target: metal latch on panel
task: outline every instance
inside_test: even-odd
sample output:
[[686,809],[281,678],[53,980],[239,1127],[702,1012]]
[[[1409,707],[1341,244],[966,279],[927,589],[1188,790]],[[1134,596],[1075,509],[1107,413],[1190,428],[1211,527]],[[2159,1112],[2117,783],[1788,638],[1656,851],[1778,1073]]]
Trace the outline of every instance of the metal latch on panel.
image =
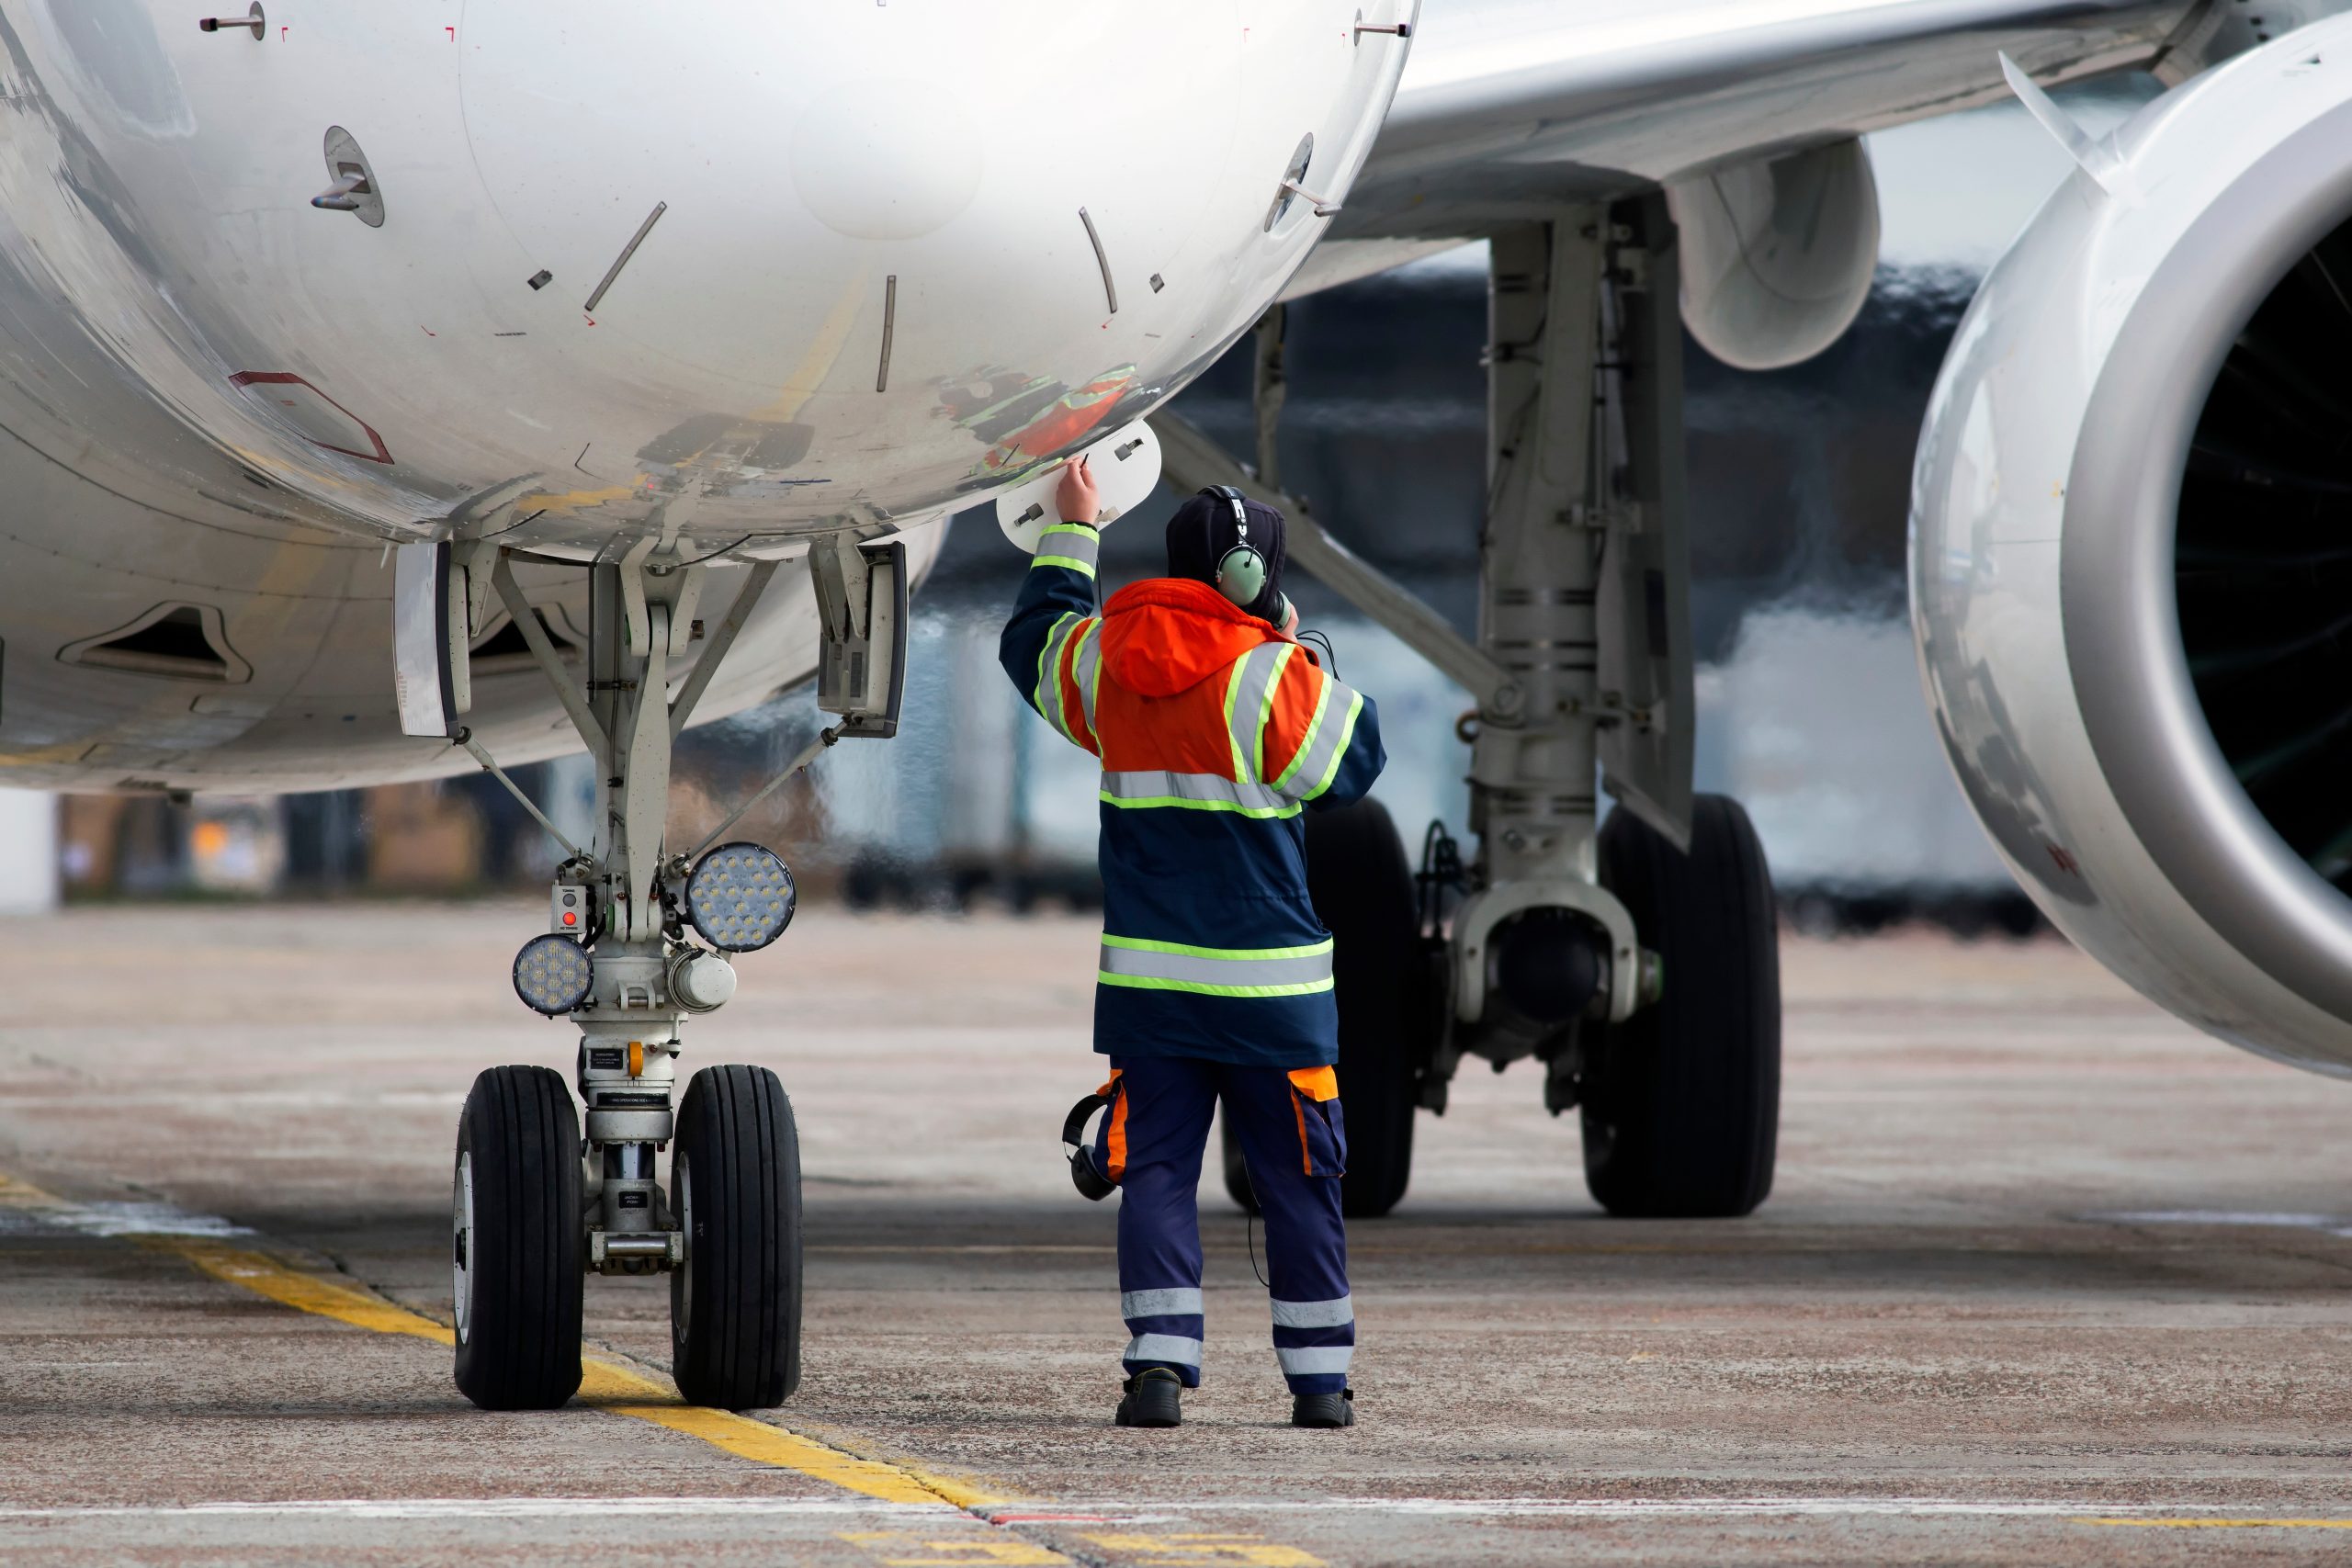
[[905,547],[901,541],[865,545],[842,534],[814,545],[808,556],[820,624],[818,703],[821,710],[842,715],[842,736],[888,739],[896,734],[903,698],[910,603]]
[[311,200],[312,205],[322,209],[351,212],[370,227],[381,228],[385,220],[384,204],[367,157],[350,133],[340,126],[330,126],[324,139],[324,157],[333,185]]
[[257,42],[266,38],[266,17],[264,6],[256,0],[244,17],[210,17],[200,18],[198,25],[201,31],[208,33],[250,28],[251,37]]

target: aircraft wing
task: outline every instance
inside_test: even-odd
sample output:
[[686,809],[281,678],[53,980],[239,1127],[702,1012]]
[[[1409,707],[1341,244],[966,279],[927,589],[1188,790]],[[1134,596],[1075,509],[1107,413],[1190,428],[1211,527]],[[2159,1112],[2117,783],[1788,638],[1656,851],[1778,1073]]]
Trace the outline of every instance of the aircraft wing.
[[1400,87],[1370,157],[1329,236],[1330,241],[1423,239],[1484,231],[1521,211],[1646,189],[1722,165],[1840,140],[1905,120],[1973,106],[2005,94],[1997,57],[2004,51],[2043,85],[2111,71],[2154,68],[2170,51],[2202,44],[2212,32],[2214,8],[2189,0],[1424,0]]

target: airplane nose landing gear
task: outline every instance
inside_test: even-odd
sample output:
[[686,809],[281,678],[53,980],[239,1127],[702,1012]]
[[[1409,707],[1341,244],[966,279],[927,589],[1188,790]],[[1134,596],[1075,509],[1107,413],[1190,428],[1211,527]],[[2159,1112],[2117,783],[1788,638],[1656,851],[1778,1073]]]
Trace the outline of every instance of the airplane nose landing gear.
[[[543,1066],[493,1067],[477,1078],[461,1120],[451,1202],[457,1384],[477,1405],[496,1409],[556,1408],[579,1388],[584,1274],[672,1274],[676,1382],[688,1401],[737,1410],[777,1404],[798,1384],[801,1310],[800,1179],[796,1122],[780,1080],[763,1066],[705,1066],[673,1102],[682,1024],[729,999],[737,979],[729,955],[763,949],[783,933],[795,909],[793,877],[773,851],[741,840],[671,856],[662,846],[673,739],[776,568],[761,563],[673,699],[667,660],[687,652],[701,566],[665,563],[637,548],[625,564],[593,567],[587,692],[544,642],[502,558],[491,579],[589,745],[603,781],[592,845],[571,850],[550,896],[550,930],[524,945],[513,969],[517,997],[542,1015],[569,1018],[582,1032],[575,1071],[583,1122],[560,1075]],[[903,547],[842,538],[811,545],[829,679],[820,685],[820,705],[842,716],[768,789],[844,735],[894,734],[902,688],[906,597]],[[492,761],[455,728],[450,733],[512,789]],[[673,1157],[666,1192],[657,1165],[665,1148]],[[444,591],[442,603],[463,606],[469,594]],[[466,647],[453,626],[442,645]]]

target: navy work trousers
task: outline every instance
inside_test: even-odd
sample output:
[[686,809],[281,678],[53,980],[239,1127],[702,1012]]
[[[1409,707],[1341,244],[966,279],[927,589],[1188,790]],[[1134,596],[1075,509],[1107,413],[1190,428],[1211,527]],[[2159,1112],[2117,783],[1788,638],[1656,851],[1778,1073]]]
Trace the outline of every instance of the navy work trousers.
[[1196,1190],[1213,1113],[1220,1099],[1239,1139],[1266,1224],[1274,1350],[1295,1393],[1334,1393],[1347,1387],[1354,1337],[1339,1179],[1345,1165],[1344,1126],[1332,1068],[1285,1071],[1190,1057],[1113,1058],[1114,1099],[1093,1147],[1094,1163],[1123,1190],[1117,1231],[1123,1314],[1131,1337],[1122,1361],[1129,1374],[1154,1367],[1174,1370],[1188,1388],[1199,1384],[1204,1329]]

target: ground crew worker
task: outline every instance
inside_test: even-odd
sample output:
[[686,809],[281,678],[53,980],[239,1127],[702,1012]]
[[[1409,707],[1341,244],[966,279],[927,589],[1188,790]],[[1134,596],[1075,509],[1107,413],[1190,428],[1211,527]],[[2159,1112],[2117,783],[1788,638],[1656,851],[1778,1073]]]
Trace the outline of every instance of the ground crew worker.
[[1308,900],[1302,812],[1363,796],[1385,764],[1374,704],[1334,680],[1295,638],[1296,615],[1282,594],[1283,514],[1228,488],[1204,491],[1182,503],[1167,526],[1168,576],[1125,587],[1095,615],[1097,489],[1083,460],[1067,468],[1057,496],[1061,522],[1045,531],[1001,644],[1001,660],[1023,695],[1055,730],[1102,759],[1100,853],[1105,911],[1096,993],[1095,1049],[1112,1059],[1101,1134],[1081,1157],[1124,1193],[1117,1228],[1122,1310],[1129,1333],[1118,1426],[1177,1427],[1182,1389],[1199,1386],[1204,1327],[1196,1191],[1212,1111],[1220,1100],[1238,1135],[1268,1233],[1274,1345],[1300,1427],[1347,1427],[1355,1420],[1348,1375],[1354,1338],[1340,1189],[1347,1145],[1338,1089],[1331,938]]

